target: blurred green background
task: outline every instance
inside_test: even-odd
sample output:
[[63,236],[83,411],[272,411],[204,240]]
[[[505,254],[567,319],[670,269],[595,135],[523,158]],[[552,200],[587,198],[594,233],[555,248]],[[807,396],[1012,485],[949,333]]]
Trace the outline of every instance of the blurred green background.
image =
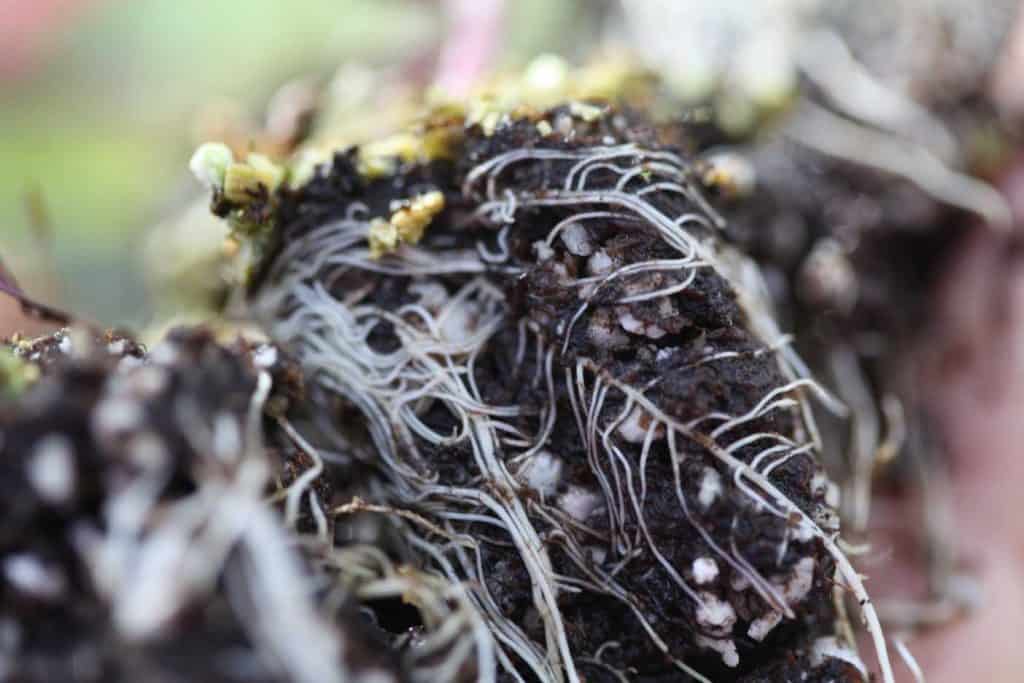
[[[145,231],[176,212],[199,191],[185,167],[196,140],[195,121],[201,109],[223,98],[237,103],[257,121],[269,96],[286,80],[305,74],[330,74],[346,60],[372,64],[410,64],[430,58],[442,42],[447,22],[442,3],[389,0],[84,0],[6,0],[0,60],[0,257],[24,288],[37,297],[109,325],[141,326],[150,321],[151,309],[139,255]],[[500,62],[518,62],[539,51],[566,52],[561,42],[570,25],[579,36],[575,2],[527,0],[508,4]],[[32,229],[28,198],[35,196],[49,218],[51,238]]]

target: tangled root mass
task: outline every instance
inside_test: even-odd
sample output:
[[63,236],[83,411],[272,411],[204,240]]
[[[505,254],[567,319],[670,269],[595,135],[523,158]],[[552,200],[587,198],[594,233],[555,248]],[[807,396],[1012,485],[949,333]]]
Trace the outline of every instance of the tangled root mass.
[[[342,450],[358,443],[371,452],[371,505],[357,500],[345,510],[382,513],[398,531],[400,551],[417,570],[453,586],[467,586],[465,627],[421,663],[424,669],[467,680],[674,680],[684,673],[698,680],[862,680],[863,666],[850,645],[837,638],[836,585],[852,591],[862,604],[886,676],[885,645],[858,577],[836,546],[835,492],[817,460],[818,439],[808,398],[831,400],[807,374],[775,324],[754,265],[723,239],[722,220],[702,195],[690,162],[633,115],[611,111],[585,122],[560,107],[544,114],[553,121],[572,120],[567,136],[529,119],[514,120],[491,135],[470,127],[450,160],[406,164],[393,176],[371,179],[358,173],[355,150],[340,154],[307,185],[282,194],[274,249],[257,281],[253,301],[276,342],[293,352],[323,397],[340,398],[351,416],[331,435],[318,431],[309,450]],[[445,204],[421,237],[383,253],[370,247],[371,226],[423,196],[440,192]]]

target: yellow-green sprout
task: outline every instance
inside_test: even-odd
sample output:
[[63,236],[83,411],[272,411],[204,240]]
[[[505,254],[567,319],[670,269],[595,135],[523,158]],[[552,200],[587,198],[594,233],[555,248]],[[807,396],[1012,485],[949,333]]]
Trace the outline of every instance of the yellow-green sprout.
[[263,154],[250,153],[244,162],[235,161],[232,151],[225,143],[209,142],[201,145],[192,156],[189,166],[195,177],[208,189],[215,191],[221,191],[227,200],[240,204],[248,203],[260,196],[260,188],[263,187],[268,193],[274,191],[284,179],[285,171]]
[[234,203],[245,204],[261,196],[261,187],[269,193],[274,191],[280,184],[284,178],[284,170],[262,154],[249,154],[245,163],[234,162],[227,167],[224,179],[223,191],[226,198]]
[[385,254],[393,252],[401,243],[416,244],[421,240],[426,228],[437,214],[445,208],[444,194],[436,190],[417,196],[393,212],[389,220],[377,218],[371,221],[368,236],[371,258],[378,259]]
[[208,142],[197,148],[190,160],[189,168],[203,186],[210,190],[223,188],[228,167],[235,161],[230,147],[222,143]]

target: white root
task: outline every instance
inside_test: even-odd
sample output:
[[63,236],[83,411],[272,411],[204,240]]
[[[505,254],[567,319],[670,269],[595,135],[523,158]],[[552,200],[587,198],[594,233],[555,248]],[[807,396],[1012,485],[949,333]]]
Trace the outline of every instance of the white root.
[[[777,489],[768,477],[787,462],[820,447],[805,391],[813,393],[840,414],[845,408],[814,381],[775,324],[752,265],[718,249],[712,232],[722,222],[689,180],[678,155],[627,144],[576,150],[519,149],[492,158],[468,172],[462,192],[468,197],[481,190],[485,198],[470,220],[497,226],[496,248],[435,250],[407,245],[377,261],[369,258],[366,208],[354,204],[345,219],[327,224],[287,246],[270,276],[275,283],[258,302],[277,339],[297,353],[316,383],[348,400],[363,413],[376,450],[392,481],[395,506],[372,508],[402,522],[409,543],[430,557],[435,568],[424,574],[444,582],[420,597],[431,605],[441,586],[474,585],[464,595],[465,613],[425,639],[427,651],[455,653],[430,671],[438,676],[473,653],[481,663],[484,653],[515,679],[522,664],[543,680],[580,681],[558,603],[560,593],[592,589],[629,605],[653,643],[670,658],[668,647],[645,618],[635,598],[615,581],[615,574],[641,553],[648,552],[703,616],[714,621],[727,612],[693,587],[657,547],[643,514],[648,492],[647,468],[657,440],[667,439],[677,499],[688,521],[714,554],[707,562],[726,562],[779,614],[789,618],[803,594],[791,595],[760,574],[735,548],[719,545],[691,513],[681,478],[678,437],[695,444],[720,463],[753,506],[799,521],[796,542],[817,538],[836,563],[838,575],[857,598],[876,648],[884,682],[892,683],[892,672],[879,622],[858,575],[833,538]],[[592,274],[567,282],[580,290],[581,305],[558,335],[563,356],[574,326],[603,286],[642,274],[660,272],[672,276],[650,291],[632,291],[617,301],[619,306],[672,297],[693,286],[701,269],[716,272],[734,284],[763,350],[709,354],[697,365],[772,353],[787,380],[742,415],[710,414],[683,425],[640,390],[610,375],[585,357],[559,374],[554,366],[559,343],[543,338],[529,320],[517,322],[514,364],[518,370],[534,358],[533,386],[549,398],[539,415],[523,416],[518,405],[488,405],[476,384],[475,360],[506,320],[504,295],[484,273],[522,274],[510,261],[509,233],[520,210],[539,207],[579,209],[551,229],[537,248],[550,256],[563,247],[594,262]],[[544,644],[534,643],[499,610],[488,589],[479,542],[454,531],[471,523],[508,535],[532,581],[532,608],[544,630]],[[569,504],[552,496],[559,474],[552,469],[537,471],[558,419],[555,407],[558,388],[566,393],[596,487],[592,493],[603,506]],[[588,220],[638,224],[679,253],[679,257],[620,265],[599,249],[583,225]],[[512,164],[556,162],[566,166],[563,186],[537,194],[501,186],[502,175]],[[452,486],[436,480],[423,448],[468,446],[473,465],[473,486]],[[389,310],[371,302],[376,275],[417,277],[419,301]],[[316,462],[285,493],[286,521],[293,522],[302,497],[326,460],[287,425],[285,430]],[[777,410],[798,415],[798,434],[752,433],[725,443],[730,433]],[[599,554],[583,547],[577,538],[602,536],[587,527],[587,518],[603,507],[611,530]],[[390,595],[413,588],[381,566],[382,578],[364,584],[363,595]],[[545,544],[560,542],[579,575],[555,575]],[[455,429],[442,434],[421,417],[425,406],[443,406]],[[384,323],[400,343],[394,350],[381,351],[369,343],[370,333]],[[368,285],[339,299],[330,285],[353,273],[362,274]],[[669,197],[697,210],[670,216],[651,199]],[[521,497],[524,480],[545,495],[538,501]],[[748,465],[736,453],[754,444],[763,444]],[[526,416],[536,420],[536,434],[525,433],[515,420]],[[542,540],[532,520],[539,516],[554,527]],[[621,437],[638,448],[639,467],[621,447]],[[675,665],[698,681],[707,679],[674,657]],[[699,584],[710,575],[705,562],[693,578]],[[459,640],[455,633],[472,625],[473,639]],[[496,673],[481,664],[482,680],[494,680]],[[606,571],[600,565],[611,555],[618,564]],[[696,430],[704,421],[714,424],[708,432]]]
[[910,141],[892,136],[854,123],[809,102],[803,102],[794,116],[786,134],[795,141],[830,156],[848,160],[904,178],[915,184],[938,201],[967,210],[980,216],[994,229],[1008,230],[1012,223],[1012,213],[1006,198],[990,185],[949,168],[929,150]]
[[[887,683],[893,683],[894,679],[886,642],[876,611],[858,573],[830,535],[825,532],[805,513],[784,495],[767,479],[721,447],[708,435],[690,430],[686,426],[663,412],[651,401],[631,387],[613,378],[605,376],[604,381],[612,384],[670,428],[705,448],[708,452],[728,466],[731,471],[738,472],[760,488],[779,508],[777,514],[796,515],[800,520],[823,545],[836,562],[839,574],[857,599],[865,624],[874,645],[883,680]],[[754,494],[754,498],[770,509],[776,509],[762,497]],[[596,373],[601,371],[597,368],[592,368]]]

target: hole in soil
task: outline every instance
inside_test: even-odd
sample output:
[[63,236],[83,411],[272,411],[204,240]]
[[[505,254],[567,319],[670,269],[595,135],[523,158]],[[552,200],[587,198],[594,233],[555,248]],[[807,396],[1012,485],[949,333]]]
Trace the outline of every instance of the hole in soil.
[[394,634],[401,634],[422,625],[419,613],[416,608],[396,597],[367,601],[366,606],[373,610],[377,618],[378,626],[382,629]]

